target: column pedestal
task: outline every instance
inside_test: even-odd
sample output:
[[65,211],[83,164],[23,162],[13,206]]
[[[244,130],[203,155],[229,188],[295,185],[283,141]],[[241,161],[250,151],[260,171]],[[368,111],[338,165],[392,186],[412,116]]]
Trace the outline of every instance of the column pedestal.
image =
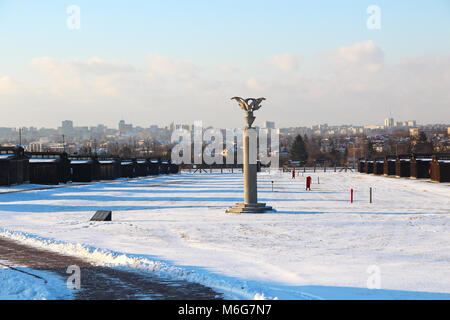
[[260,213],[271,212],[275,212],[275,211],[272,207],[268,206],[267,207],[265,203],[247,204],[241,203],[236,203],[236,205],[226,210],[226,213],[240,214],[245,213]]

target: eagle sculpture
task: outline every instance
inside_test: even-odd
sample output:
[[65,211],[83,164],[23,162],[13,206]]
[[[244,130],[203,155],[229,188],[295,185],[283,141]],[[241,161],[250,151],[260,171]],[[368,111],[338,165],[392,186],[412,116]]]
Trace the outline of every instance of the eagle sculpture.
[[250,98],[244,99],[240,97],[234,97],[230,100],[235,100],[239,103],[239,107],[245,111],[248,112],[252,112],[257,110],[261,108],[261,102],[267,99],[263,98],[254,99],[256,98]]
[[245,118],[250,129],[255,119],[254,115],[253,117],[253,112],[261,108],[261,102],[267,99],[263,98],[250,98],[244,99],[240,97],[234,97],[230,100],[235,100],[239,103],[239,107],[243,110],[247,112],[247,114]]

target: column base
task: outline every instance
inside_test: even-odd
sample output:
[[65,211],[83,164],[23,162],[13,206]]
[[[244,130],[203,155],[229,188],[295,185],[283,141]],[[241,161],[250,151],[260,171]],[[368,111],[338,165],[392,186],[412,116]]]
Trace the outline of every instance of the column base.
[[226,213],[238,214],[249,213],[257,214],[260,213],[272,212],[276,212],[276,210],[271,207],[266,205],[265,203],[249,204],[240,203],[236,203],[236,206],[230,208],[226,210]]

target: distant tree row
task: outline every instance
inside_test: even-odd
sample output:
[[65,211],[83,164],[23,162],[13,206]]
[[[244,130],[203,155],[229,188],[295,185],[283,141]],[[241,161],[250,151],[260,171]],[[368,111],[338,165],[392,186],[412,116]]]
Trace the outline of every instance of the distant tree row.
[[[342,143],[345,138],[327,138],[325,146],[322,137],[314,136],[310,137],[298,135],[295,138],[287,137],[280,141],[281,151],[289,151],[289,156],[280,159],[282,163],[289,160],[298,161],[302,164],[312,164],[316,161],[324,161],[331,164],[342,165],[346,165],[349,157],[349,149],[346,143]],[[424,132],[420,132],[417,137],[411,137],[406,133],[393,134],[388,141],[384,142],[384,147],[382,151],[378,152],[374,143],[373,138],[369,138],[363,135],[357,137],[353,137],[353,149],[351,155],[353,158],[362,157],[367,157],[371,158],[381,156],[394,154],[429,153],[433,153],[434,149],[433,142],[429,140]]]

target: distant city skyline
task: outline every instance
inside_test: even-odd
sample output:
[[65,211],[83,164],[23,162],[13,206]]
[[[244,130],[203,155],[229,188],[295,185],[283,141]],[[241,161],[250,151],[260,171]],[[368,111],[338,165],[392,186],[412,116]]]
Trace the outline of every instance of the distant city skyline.
[[[343,123],[339,124],[323,122],[324,123],[314,123],[306,125],[283,126],[274,121],[266,120],[263,122],[255,125],[256,127],[272,129],[289,128],[308,128],[328,126],[331,127],[343,127],[347,126],[362,127],[369,129],[372,128],[388,128],[417,127],[434,125],[447,126],[450,128],[450,123],[439,122],[431,123],[421,123],[413,119],[406,120],[389,117],[384,119],[384,122],[376,123],[366,123],[362,124],[348,123]],[[182,126],[193,126],[196,121],[192,122],[180,121],[182,122],[172,121],[168,123],[159,124],[155,123],[149,123],[142,125],[137,124],[121,119],[117,123],[110,126],[103,123],[97,123],[90,125],[83,123],[78,123],[73,120],[68,119],[60,121],[59,125],[53,127],[37,126],[0,126],[0,128],[8,128],[15,129],[26,128],[49,129],[64,129],[69,130],[75,128],[100,128],[115,129],[121,131],[126,131],[135,128],[151,129],[154,128],[168,128]],[[224,129],[230,127],[218,127],[199,120],[204,128],[213,127]],[[239,128],[242,126],[238,126],[235,128]]]
[[[94,126],[86,126],[74,124],[72,120],[63,120],[59,128],[8,128],[0,127],[0,144],[6,146],[22,146],[26,151],[41,152],[57,152],[66,151],[70,153],[84,153],[92,151],[99,154],[106,154],[110,152],[116,152],[128,146],[132,149],[149,154],[151,148],[168,148],[178,141],[176,129],[187,130],[192,136],[198,127],[202,127],[207,137],[208,129],[220,129],[221,135],[226,135],[225,129],[240,129],[236,128],[215,128],[205,124],[171,123],[165,126],[150,125],[145,127],[135,126],[120,119],[117,127],[110,128],[102,124]],[[445,124],[417,125],[416,120],[402,121],[396,121],[392,118],[385,118],[385,125],[367,125],[363,126],[349,125],[329,125],[325,123],[303,127],[277,127],[274,121],[266,121],[261,128],[272,129],[271,134],[277,134],[285,144],[280,148],[285,150],[289,141],[298,135],[314,137],[311,141],[319,142],[321,152],[330,153],[339,143],[338,152],[346,155],[350,149],[354,158],[357,153],[362,153],[361,141],[373,140],[373,147],[376,152],[392,152],[393,148],[398,152],[408,152],[417,141],[425,136],[432,144],[432,149],[438,152],[445,152],[450,150],[448,136],[450,132],[450,126]]]
[[[266,121],[275,121],[278,127],[308,126],[319,123],[364,125],[369,124],[382,124],[388,115],[403,121],[414,119],[420,124],[450,123],[450,5],[446,0],[427,1],[286,1],[231,1],[223,2],[199,1],[113,1],[48,1],[31,2],[4,0],[0,2],[0,51],[2,55],[0,62],[0,127],[57,127],[65,118],[90,127],[100,123],[115,128],[120,118],[143,128],[151,124],[190,123],[199,120],[216,127],[240,127],[242,122],[242,114],[229,99],[233,96],[263,96],[267,98],[255,122],[260,127]],[[380,27],[373,29],[367,27],[372,4],[380,9]],[[73,4],[79,9],[79,27],[70,28],[74,11],[69,9]]]

